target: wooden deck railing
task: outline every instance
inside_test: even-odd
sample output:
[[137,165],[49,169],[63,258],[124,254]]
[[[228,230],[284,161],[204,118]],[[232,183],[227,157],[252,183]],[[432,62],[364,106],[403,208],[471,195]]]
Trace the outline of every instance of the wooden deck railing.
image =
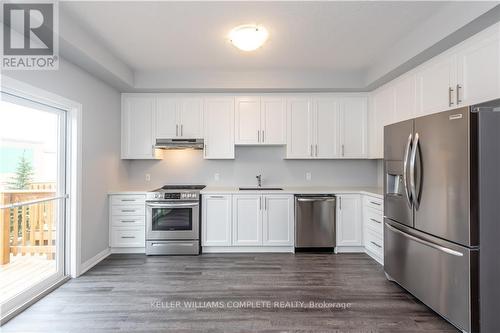
[[[54,259],[55,253],[56,221],[55,211],[56,201],[48,201],[11,208],[3,208],[0,217],[2,236],[0,239],[0,264],[6,264],[10,262],[10,254],[17,255],[44,255],[49,259]],[[0,195],[0,204],[5,205],[53,197],[55,196],[54,188],[49,186],[45,189],[29,190],[14,190],[2,191]]]

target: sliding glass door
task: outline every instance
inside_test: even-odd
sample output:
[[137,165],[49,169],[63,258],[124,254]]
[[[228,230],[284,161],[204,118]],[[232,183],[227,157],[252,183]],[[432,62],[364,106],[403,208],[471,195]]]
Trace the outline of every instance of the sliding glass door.
[[65,265],[65,231],[67,198],[66,183],[66,111],[2,92],[0,103],[0,239],[0,314],[4,317],[63,279],[66,274]]

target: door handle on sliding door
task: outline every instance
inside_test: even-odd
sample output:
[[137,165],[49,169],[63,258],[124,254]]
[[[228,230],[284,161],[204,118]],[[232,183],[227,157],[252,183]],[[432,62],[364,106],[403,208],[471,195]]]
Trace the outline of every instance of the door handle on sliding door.
[[403,172],[403,178],[405,193],[409,207],[411,207],[412,203],[411,202],[412,199],[411,194],[408,187],[408,179],[407,174],[408,164],[408,160],[410,156],[410,152],[412,139],[412,134],[409,134],[407,145],[405,151],[404,157]]
[[410,186],[412,199],[415,209],[419,209],[419,205],[416,186],[416,157],[419,144],[419,135],[420,134],[416,133],[414,143],[412,149],[410,160]]

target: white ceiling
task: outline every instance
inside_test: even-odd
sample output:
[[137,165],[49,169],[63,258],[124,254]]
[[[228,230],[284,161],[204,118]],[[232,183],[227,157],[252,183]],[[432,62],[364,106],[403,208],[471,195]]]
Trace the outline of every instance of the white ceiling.
[[[121,58],[136,70],[145,70],[179,68],[255,69],[276,68],[315,68],[333,70],[359,70],[367,67],[384,54],[385,50],[443,6],[442,2],[423,2],[417,3],[385,2],[381,3],[371,2],[259,2],[215,3],[201,2],[149,2],[145,3],[131,2],[81,2],[75,3],[64,3],[64,9],[101,39]],[[253,53],[245,53],[237,50],[224,38],[233,26],[253,22],[265,25],[270,32],[270,38],[263,48]]]
[[[61,3],[61,12],[67,15],[106,47],[136,73],[171,70],[177,72],[198,70],[213,71],[261,71],[272,70],[310,72],[349,73],[358,74],[367,71],[376,64],[381,63],[398,42],[410,34],[415,38],[425,38],[430,36],[418,36],[419,29],[426,25],[435,14],[450,10],[466,12],[477,6],[477,2],[375,1],[317,2],[270,2],[266,1],[254,2],[171,2],[167,1],[151,2],[115,2],[70,2]],[[270,38],[264,47],[252,53],[245,53],[234,48],[225,38],[231,28],[238,25],[253,22],[266,26],[270,33]]]

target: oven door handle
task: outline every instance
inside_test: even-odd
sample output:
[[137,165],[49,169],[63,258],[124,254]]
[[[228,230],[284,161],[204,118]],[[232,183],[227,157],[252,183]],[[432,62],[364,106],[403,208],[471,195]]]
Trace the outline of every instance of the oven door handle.
[[146,203],[146,206],[150,207],[165,208],[170,208],[189,207],[194,207],[199,205],[199,203],[195,202],[197,203]]

